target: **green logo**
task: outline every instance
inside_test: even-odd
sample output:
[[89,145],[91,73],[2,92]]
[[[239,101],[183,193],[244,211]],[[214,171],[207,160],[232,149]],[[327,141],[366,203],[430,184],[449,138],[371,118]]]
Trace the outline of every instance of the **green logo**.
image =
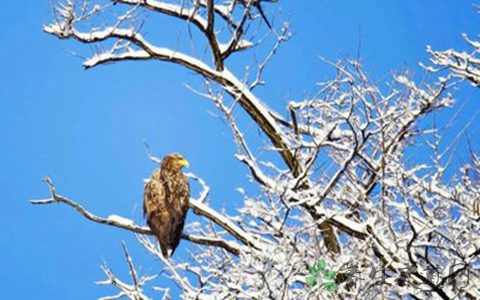
[[[336,271],[332,271],[326,270],[327,265],[324,259],[321,259],[316,266],[309,266],[308,269],[310,276],[306,276],[305,278],[307,285],[312,286],[318,285],[323,286],[326,290],[331,292],[337,290],[338,286],[335,282],[331,281],[337,273]],[[322,272],[324,276],[319,276]]]

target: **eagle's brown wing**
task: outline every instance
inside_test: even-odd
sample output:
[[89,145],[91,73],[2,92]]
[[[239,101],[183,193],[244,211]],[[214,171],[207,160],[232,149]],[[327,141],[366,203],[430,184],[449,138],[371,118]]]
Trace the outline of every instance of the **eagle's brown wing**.
[[155,170],[149,182],[145,186],[143,207],[144,213],[147,223],[159,242],[161,247],[162,253],[165,257],[168,257],[168,252],[170,236],[173,228],[171,220],[171,213],[168,207],[164,185],[159,179],[159,170]]
[[174,194],[174,198],[172,202],[172,230],[170,238],[170,245],[171,251],[170,255],[173,255],[173,253],[177,247],[181,239],[181,238],[188,209],[190,193],[190,189],[189,184],[187,179],[184,175],[180,173],[176,180],[176,184]]

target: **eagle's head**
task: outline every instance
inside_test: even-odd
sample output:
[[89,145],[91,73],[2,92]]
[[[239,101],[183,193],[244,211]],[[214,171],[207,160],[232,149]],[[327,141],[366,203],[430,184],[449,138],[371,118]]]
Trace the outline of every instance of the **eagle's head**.
[[182,167],[188,167],[189,165],[188,161],[181,155],[179,154],[169,154],[163,158],[161,166],[163,170],[164,169],[165,169],[177,172],[181,170]]

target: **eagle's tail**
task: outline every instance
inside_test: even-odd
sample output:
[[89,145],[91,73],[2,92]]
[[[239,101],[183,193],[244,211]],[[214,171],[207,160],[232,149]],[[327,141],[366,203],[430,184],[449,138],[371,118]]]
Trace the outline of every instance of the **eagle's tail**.
[[163,258],[169,259],[173,253],[172,253],[171,249],[170,249],[165,245],[161,243],[160,246],[162,254],[165,257]]

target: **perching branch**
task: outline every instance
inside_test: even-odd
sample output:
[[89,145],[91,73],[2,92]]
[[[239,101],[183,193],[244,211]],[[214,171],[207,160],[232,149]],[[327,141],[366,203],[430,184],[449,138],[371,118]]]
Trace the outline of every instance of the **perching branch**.
[[[141,226],[135,225],[133,221],[123,217],[112,215],[107,218],[103,218],[91,213],[78,203],[63,196],[57,194],[54,186],[50,178],[46,177],[44,180],[49,187],[51,195],[51,198],[42,200],[31,200],[30,203],[36,205],[58,203],[63,203],[75,209],[86,218],[96,223],[108,225],[127,230],[136,233],[141,234],[154,235],[147,226]],[[195,236],[195,235],[182,234],[182,238],[196,244],[219,247],[224,249],[233,254],[238,255],[241,253],[241,247],[234,242],[224,240],[219,238]],[[221,219],[221,216],[213,210],[209,208],[205,210],[205,207],[202,203],[202,199],[190,201],[190,207],[198,214],[212,218],[212,220]],[[229,226],[228,222],[221,222],[220,225]],[[229,230],[234,233],[235,233],[235,230]]]

